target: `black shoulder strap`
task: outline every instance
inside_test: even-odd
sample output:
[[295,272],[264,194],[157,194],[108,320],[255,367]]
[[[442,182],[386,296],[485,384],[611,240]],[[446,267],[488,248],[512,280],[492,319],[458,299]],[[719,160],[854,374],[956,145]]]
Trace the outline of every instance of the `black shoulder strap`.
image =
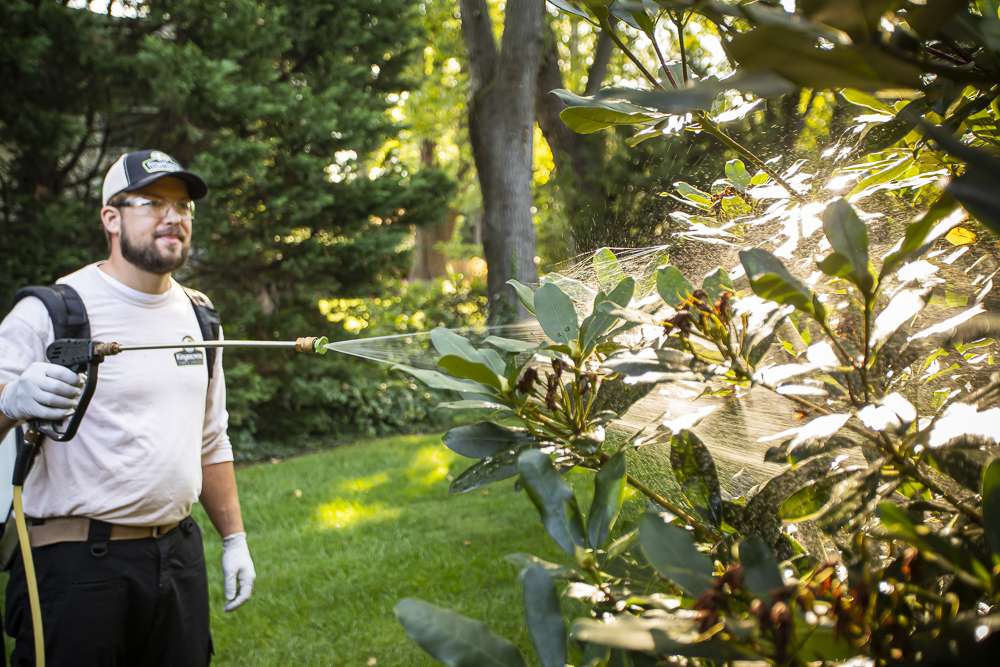
[[[191,288],[183,287],[191,302],[204,340],[219,340],[221,320],[210,299],[202,293]],[[213,377],[217,348],[205,348],[209,379]]]
[[51,286],[28,286],[17,291],[14,298],[14,304],[27,297],[35,297],[41,300],[46,307],[53,325],[55,339],[70,338],[89,339],[91,336],[88,316],[85,305],[77,292],[70,286],[63,284],[56,284]]

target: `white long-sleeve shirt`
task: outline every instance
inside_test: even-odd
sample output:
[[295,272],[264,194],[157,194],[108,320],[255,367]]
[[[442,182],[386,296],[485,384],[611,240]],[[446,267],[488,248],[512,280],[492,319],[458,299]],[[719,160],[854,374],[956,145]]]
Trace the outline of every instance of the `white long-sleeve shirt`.
[[[68,442],[45,441],[24,486],[25,513],[33,518],[84,516],[125,525],[150,526],[175,522],[187,516],[201,492],[202,466],[234,460],[227,432],[226,392],[219,349],[210,388],[203,349],[130,351],[106,358],[100,365],[97,388],[76,436]],[[86,306],[93,340],[133,344],[203,340],[193,308],[183,288],[173,281],[165,294],[151,295],[130,288],[101,271],[98,264],[89,265],[59,280],[77,290]],[[52,323],[41,300],[26,297],[0,322],[0,385],[12,381],[32,362],[45,360],[45,350],[54,338]]]

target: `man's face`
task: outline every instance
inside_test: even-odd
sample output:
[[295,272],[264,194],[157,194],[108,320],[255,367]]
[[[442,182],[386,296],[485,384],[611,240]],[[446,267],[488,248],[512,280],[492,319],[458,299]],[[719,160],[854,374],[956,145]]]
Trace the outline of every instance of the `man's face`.
[[125,205],[118,207],[121,212],[120,243],[122,256],[133,265],[145,271],[161,275],[171,273],[183,265],[189,252],[192,227],[191,215],[184,212],[185,204],[190,201],[185,184],[177,178],[164,177],[141,189],[127,194],[126,201],[146,205],[129,206]]

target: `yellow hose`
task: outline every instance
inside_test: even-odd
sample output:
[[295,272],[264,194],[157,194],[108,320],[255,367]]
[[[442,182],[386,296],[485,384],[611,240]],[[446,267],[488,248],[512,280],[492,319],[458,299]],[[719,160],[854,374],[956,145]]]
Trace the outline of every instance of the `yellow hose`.
[[16,526],[21,550],[32,621],[35,651],[35,662],[37,667],[45,667],[44,638],[39,597],[33,559],[26,522],[23,509],[22,492],[22,486],[13,486],[13,502]]

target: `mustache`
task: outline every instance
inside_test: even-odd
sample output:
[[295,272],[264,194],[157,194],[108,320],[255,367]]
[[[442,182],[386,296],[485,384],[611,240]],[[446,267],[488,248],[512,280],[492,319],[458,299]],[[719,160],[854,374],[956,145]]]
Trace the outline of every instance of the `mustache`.
[[165,229],[157,230],[154,234],[154,238],[158,238],[166,236],[175,236],[182,241],[186,240],[186,235],[180,227],[172,227]]

